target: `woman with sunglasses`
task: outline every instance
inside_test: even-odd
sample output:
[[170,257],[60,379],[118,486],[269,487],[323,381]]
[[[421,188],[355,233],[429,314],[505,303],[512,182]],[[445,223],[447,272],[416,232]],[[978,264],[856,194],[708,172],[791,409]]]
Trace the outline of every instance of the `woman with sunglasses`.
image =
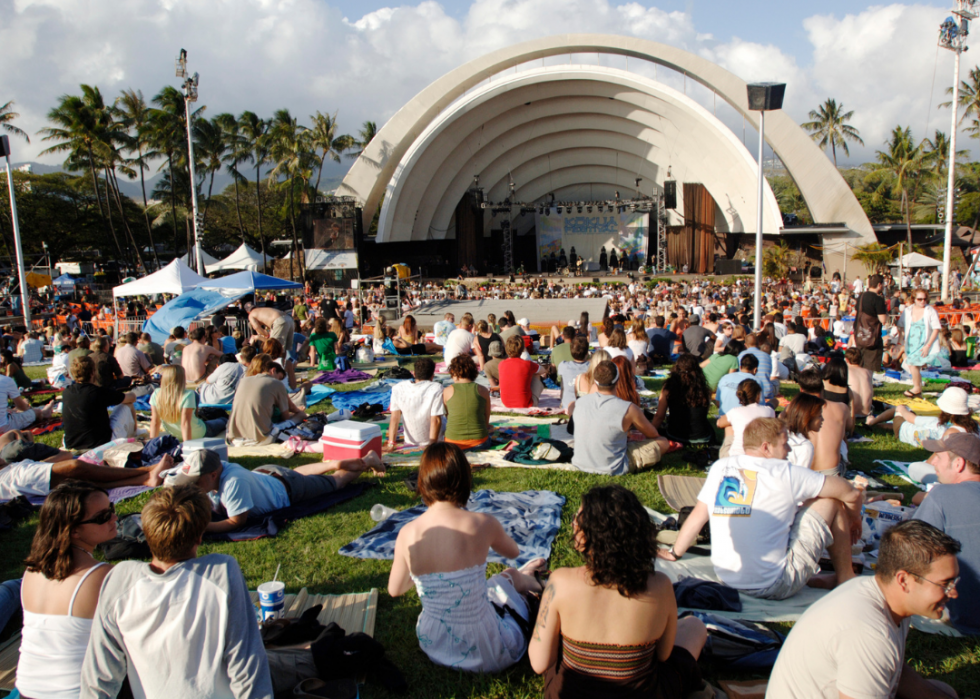
[[906,361],[912,376],[912,388],[903,394],[908,398],[921,397],[922,391],[921,371],[923,366],[930,366],[939,355],[940,349],[938,338],[941,326],[938,314],[928,302],[928,292],[920,288],[913,295],[914,304],[906,308],[902,316],[901,326],[903,331]]
[[106,491],[96,486],[78,481],[68,481],[51,491],[40,511],[40,519],[28,558],[21,590],[24,617],[23,634],[17,671],[17,688],[22,696],[37,699],[56,697],[79,696],[82,663],[87,647],[102,584],[112,566],[96,561],[92,554],[96,546],[114,538],[117,532],[116,516]]

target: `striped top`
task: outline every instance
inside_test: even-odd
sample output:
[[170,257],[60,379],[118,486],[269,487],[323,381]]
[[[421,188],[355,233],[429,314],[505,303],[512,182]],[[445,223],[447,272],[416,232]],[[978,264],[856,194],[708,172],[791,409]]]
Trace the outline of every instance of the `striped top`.
[[593,678],[622,682],[637,679],[649,673],[652,668],[656,645],[655,641],[648,644],[628,646],[579,642],[562,635],[562,663],[570,669]]

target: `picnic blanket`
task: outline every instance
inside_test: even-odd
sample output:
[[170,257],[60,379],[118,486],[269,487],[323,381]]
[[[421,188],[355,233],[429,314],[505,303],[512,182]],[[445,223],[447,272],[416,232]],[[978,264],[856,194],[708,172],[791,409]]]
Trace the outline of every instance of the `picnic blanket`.
[[292,457],[294,452],[281,443],[271,443],[263,445],[235,446],[229,444],[227,447],[229,459],[240,457],[269,457],[287,459]]
[[324,372],[312,380],[314,384],[334,384],[360,382],[370,380],[373,376],[374,371],[370,374],[356,369],[352,369],[344,371],[337,370]]
[[902,396],[892,396],[894,397],[883,398],[882,402],[886,403],[893,406],[904,405],[916,415],[933,415],[938,416],[941,412],[938,406],[922,398],[916,398],[912,399]]
[[328,386],[317,384],[313,384],[310,389],[310,393],[305,397],[305,403],[307,407],[320,402],[326,399],[331,395],[337,392],[336,390]]
[[[286,594],[284,598],[284,618],[298,618],[308,609],[321,604],[323,608],[316,619],[323,625],[335,622],[348,633],[361,632],[373,637],[375,627],[379,594],[377,588],[372,588],[369,592],[334,595],[326,594],[322,595],[310,594],[304,586],[297,594]],[[258,607],[259,600],[257,591],[249,591],[252,604]]]
[[52,417],[42,420],[38,420],[28,427],[28,431],[33,435],[37,436],[52,432],[62,428],[63,422],[61,417]]
[[556,413],[562,413],[560,390],[554,389],[544,389],[541,394],[538,406],[527,408],[512,408],[504,406],[499,396],[491,394],[491,412],[499,414],[502,413],[533,414],[538,411]]
[[[560,515],[566,498],[551,491],[498,492],[490,490],[480,490],[471,494],[466,510],[492,515],[502,524],[506,533],[514,539],[520,548],[520,554],[515,560],[506,559],[491,550],[488,561],[519,567],[537,558],[549,559],[552,543],[560,528]],[[393,559],[395,543],[399,531],[406,524],[424,513],[427,509],[425,505],[419,505],[395,514],[349,544],[339,550],[342,555],[359,558],[386,560]]]
[[64,389],[61,388],[46,387],[26,390],[21,395],[25,397],[31,397],[49,394],[61,393]]
[[337,391],[330,396],[333,406],[338,410],[346,409],[353,411],[359,406],[364,403],[375,404],[381,404],[385,411],[389,410],[391,397],[391,385],[384,385],[381,390],[361,391]]
[[929,468],[925,462],[902,462],[891,460],[875,460],[873,463],[881,466],[883,470],[892,475],[898,476],[899,478],[924,490],[926,489],[925,484],[937,482],[934,468]]
[[247,541],[276,536],[281,528],[288,522],[317,514],[334,506],[352,499],[363,493],[366,484],[351,484],[339,490],[277,510],[258,517],[249,517],[244,528],[237,531],[207,535],[207,538],[216,541]]

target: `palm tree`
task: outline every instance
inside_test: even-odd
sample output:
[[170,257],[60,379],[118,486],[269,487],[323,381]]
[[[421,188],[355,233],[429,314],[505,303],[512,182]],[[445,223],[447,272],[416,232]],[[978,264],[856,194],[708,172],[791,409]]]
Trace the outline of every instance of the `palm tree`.
[[204,179],[209,179],[208,193],[205,199],[202,221],[202,230],[206,221],[212,195],[215,174],[222,168],[227,149],[222,122],[217,119],[208,120],[203,118],[194,120],[192,130],[194,136],[195,164],[201,174],[202,184]]
[[262,227],[262,215],[260,177],[261,166],[267,162],[269,156],[268,143],[269,122],[261,119],[253,112],[245,111],[239,117],[238,122],[243,141],[243,149],[248,152],[248,160],[254,162],[256,178],[255,182],[256,192],[257,220],[258,233],[263,260],[263,269],[267,266],[266,249]]
[[311,170],[315,156],[309,147],[308,128],[297,123],[287,109],[281,109],[274,114],[269,131],[269,151],[272,161],[276,163],[269,176],[271,181],[276,182],[282,177],[286,177],[279,185],[288,187],[289,197],[289,214],[292,233],[292,253],[290,263],[290,274],[295,280],[293,260],[298,262],[300,280],[304,277],[303,263],[299,258],[299,247],[295,211],[295,190],[298,179],[305,184],[312,174]]
[[852,259],[857,260],[865,266],[869,275],[877,273],[885,270],[888,264],[895,256],[896,250],[892,247],[887,247],[877,242],[861,246],[858,246],[856,251],[851,255]]
[[[961,81],[958,102],[958,108],[965,108],[964,112],[959,121],[961,124],[969,118],[980,118],[980,66],[977,66],[970,70],[968,81]],[[940,103],[939,108],[950,108],[952,105],[952,101]],[[946,88],[946,94],[951,95],[953,92],[953,87]]]
[[346,135],[336,136],[336,112],[333,116],[321,114],[318,110],[315,115],[311,116],[312,126],[308,132],[309,144],[315,153],[319,153],[316,164],[318,171],[317,179],[313,189],[314,198],[318,192],[324,162],[327,157],[340,164],[342,152],[351,148],[355,142],[352,136]]
[[19,118],[19,113],[13,111],[14,101],[9,101],[0,107],[0,123],[4,130],[15,135],[22,136],[30,144],[29,136],[22,130],[13,124],[13,120]]
[[876,151],[878,162],[872,165],[872,171],[865,180],[877,185],[873,196],[882,197],[888,191],[901,196],[907,227],[907,241],[910,250],[912,245],[911,230],[911,213],[921,191],[922,186],[936,155],[926,149],[924,142],[914,144],[910,128],[898,126],[893,130],[890,140],[886,142],[887,151]]
[[370,121],[365,121],[362,126],[359,133],[360,138],[353,141],[352,147],[358,148],[347,153],[347,157],[354,159],[360,156],[368,145],[374,138],[378,131],[376,122]]
[[243,244],[245,243],[246,232],[241,213],[239,185],[248,182],[238,170],[240,164],[250,159],[250,152],[248,143],[241,131],[239,123],[232,114],[225,113],[215,116],[214,121],[220,125],[225,146],[225,154],[223,161],[226,165],[226,171],[233,176],[235,191],[235,204],[239,228]]
[[819,142],[820,148],[826,148],[829,142],[832,152],[834,164],[837,168],[836,150],[839,146],[847,156],[849,153],[847,141],[853,141],[865,145],[857,129],[846,123],[854,115],[853,111],[843,113],[843,104],[838,105],[834,99],[829,98],[816,110],[810,111],[809,116],[813,121],[803,123],[802,127],[811,133],[814,140]]
[[161,265],[153,237],[145,186],[145,173],[148,168],[144,152],[151,150],[149,137],[151,125],[150,121],[151,111],[144,99],[141,91],[130,89],[124,91],[117,97],[113,108],[115,115],[120,121],[121,126],[128,131],[124,149],[135,156],[128,161],[129,166],[135,166],[139,172],[143,202],[144,217],[150,245],[156,266],[159,270]]

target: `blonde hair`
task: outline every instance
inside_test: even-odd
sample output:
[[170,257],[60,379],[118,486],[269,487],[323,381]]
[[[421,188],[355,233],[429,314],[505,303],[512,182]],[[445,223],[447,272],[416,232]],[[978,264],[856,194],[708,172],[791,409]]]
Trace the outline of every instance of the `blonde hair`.
[[345,332],[344,327],[340,322],[338,318],[334,317],[329,319],[328,322],[329,330],[334,333],[337,337],[338,341],[342,338]]
[[373,336],[375,340],[384,340],[387,336],[386,330],[387,330],[385,317],[378,315],[374,327]]
[[159,391],[159,396],[156,401],[156,407],[163,422],[174,424],[180,424],[180,404],[186,388],[186,381],[184,369],[179,365],[165,365],[160,367],[161,381]]
[[599,363],[606,361],[612,361],[611,355],[603,349],[598,349],[593,354],[591,358],[587,369],[585,373],[589,384],[594,384],[594,372]]
[[187,559],[199,543],[204,532],[212,517],[210,500],[207,495],[195,485],[186,485],[158,490],[142,509],[141,520],[143,531],[152,554],[160,561],[169,563]]
[[275,362],[269,354],[257,354],[252,360],[249,365],[245,375],[247,377],[256,376],[267,372]]
[[765,442],[774,445],[782,434],[787,432],[787,424],[778,418],[756,418],[749,423],[746,427],[743,434],[743,448],[747,450],[760,448]]

